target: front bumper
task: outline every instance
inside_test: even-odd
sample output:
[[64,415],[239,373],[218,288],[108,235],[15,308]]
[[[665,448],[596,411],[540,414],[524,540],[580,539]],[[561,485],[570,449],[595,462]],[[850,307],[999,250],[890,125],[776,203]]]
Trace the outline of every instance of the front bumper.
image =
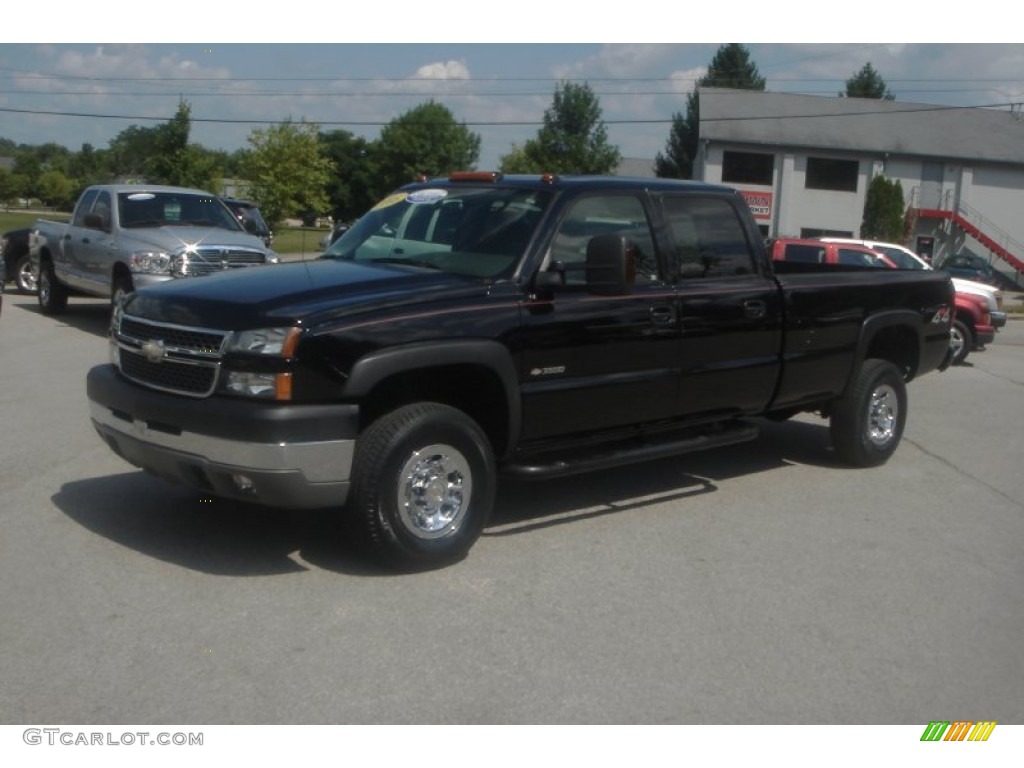
[[980,348],[994,341],[996,334],[996,330],[993,326],[983,325],[976,325],[974,328],[974,348]]
[[1003,311],[990,311],[990,321],[993,327],[997,329],[1005,326],[1007,321],[1007,314]]
[[189,399],[153,391],[125,381],[111,364],[93,367],[86,378],[92,423],[100,436],[113,451],[130,463],[160,477],[212,495],[271,506],[296,509],[334,507],[346,503],[358,424],[358,406],[343,404],[275,404],[228,398]]

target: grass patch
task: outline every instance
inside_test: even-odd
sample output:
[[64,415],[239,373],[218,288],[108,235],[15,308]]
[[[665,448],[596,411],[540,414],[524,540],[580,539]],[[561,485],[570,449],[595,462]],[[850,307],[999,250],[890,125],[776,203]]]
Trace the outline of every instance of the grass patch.
[[57,220],[58,221],[66,221],[70,218],[70,214],[55,212],[23,211],[19,211],[15,210],[7,211],[0,210],[0,233],[31,226],[37,220],[41,218]]
[[272,246],[277,253],[294,253],[317,254],[322,253],[319,242],[330,230],[323,228],[295,228],[283,227],[274,231],[274,240]]

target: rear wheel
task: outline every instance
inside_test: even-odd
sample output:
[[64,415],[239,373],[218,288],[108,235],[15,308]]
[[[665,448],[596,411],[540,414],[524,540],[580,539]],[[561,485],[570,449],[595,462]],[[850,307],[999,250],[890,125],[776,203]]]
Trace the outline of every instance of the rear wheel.
[[887,360],[869,359],[864,361],[850,390],[833,404],[830,427],[833,444],[840,458],[851,465],[863,467],[881,465],[892,455],[901,440],[907,417],[907,400],[905,383],[899,369]]
[[67,308],[68,295],[66,287],[57,280],[52,262],[46,259],[40,266],[37,298],[41,313],[48,315],[55,315],[63,313]]
[[418,403],[397,409],[374,422],[360,435],[354,460],[349,510],[373,556],[391,567],[418,570],[443,566],[463,558],[479,537],[492,511],[495,486],[494,461],[489,441],[476,422],[457,409],[437,403]]
[[950,343],[953,350],[953,355],[952,364],[957,365],[962,364],[966,359],[970,352],[973,345],[973,336],[970,329],[965,323],[960,320],[954,320],[950,337]]

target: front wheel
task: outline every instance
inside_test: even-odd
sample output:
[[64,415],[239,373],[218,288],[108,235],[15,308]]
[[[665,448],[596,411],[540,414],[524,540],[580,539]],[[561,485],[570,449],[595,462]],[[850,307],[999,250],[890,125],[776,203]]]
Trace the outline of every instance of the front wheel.
[[122,273],[115,275],[112,281],[111,298],[111,307],[115,308],[121,303],[127,295],[133,292],[134,288],[133,282],[131,276],[127,274]]
[[63,313],[67,308],[68,295],[66,287],[60,283],[56,277],[52,262],[47,260],[40,265],[37,299],[41,312],[46,315],[55,315]]
[[388,565],[404,569],[420,570],[444,566],[463,558],[479,537],[492,511],[495,489],[495,468],[490,442],[475,421],[461,411],[442,404],[425,402],[404,406],[378,419],[359,436],[354,461],[348,510],[374,557]]
[[902,437],[907,417],[907,399],[905,383],[900,371],[893,363],[879,359],[868,359],[863,362],[849,391],[833,404],[830,425],[832,440],[837,453],[843,461],[855,466],[864,467],[882,465],[895,451]]
[[950,337],[950,343],[953,350],[952,365],[960,365],[965,361],[973,345],[973,336],[970,329],[966,324],[959,320],[954,320]]

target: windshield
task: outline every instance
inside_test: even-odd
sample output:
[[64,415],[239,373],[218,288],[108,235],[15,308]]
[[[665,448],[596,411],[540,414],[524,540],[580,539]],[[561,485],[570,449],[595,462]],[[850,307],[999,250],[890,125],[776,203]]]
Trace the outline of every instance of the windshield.
[[874,244],[871,249],[881,252],[894,262],[899,269],[904,269],[921,270],[926,268],[921,263],[910,255],[900,249],[882,245]]
[[121,226],[125,228],[145,228],[167,226],[199,226],[221,228],[241,232],[241,226],[234,216],[218,198],[213,196],[181,193],[139,191],[118,193],[118,209]]
[[394,194],[379,203],[329,247],[323,258],[392,263],[417,268],[441,270],[457,274],[493,279],[513,269],[530,241],[551,198],[551,192],[541,190],[478,188],[430,188]]

